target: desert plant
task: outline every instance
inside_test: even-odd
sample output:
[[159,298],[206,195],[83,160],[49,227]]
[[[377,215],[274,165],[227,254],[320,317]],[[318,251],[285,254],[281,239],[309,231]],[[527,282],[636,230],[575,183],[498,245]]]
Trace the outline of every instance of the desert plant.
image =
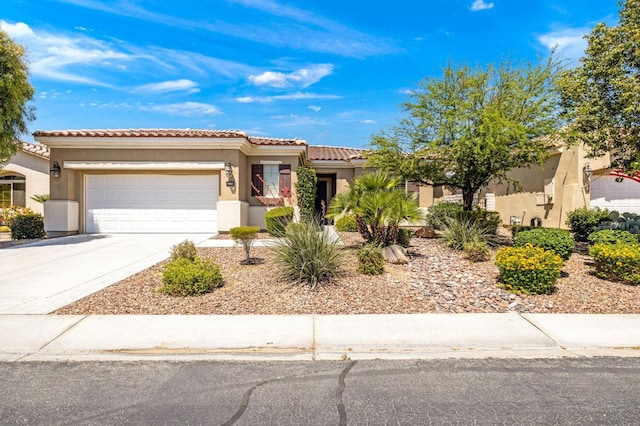
[[203,260],[196,256],[195,260],[190,260],[186,258],[178,258],[165,264],[162,269],[163,285],[157,290],[171,295],[186,296],[194,296],[210,292],[214,289],[223,285],[222,275],[218,265],[212,260]]
[[19,214],[12,217],[9,223],[9,226],[11,230],[11,238],[15,240],[24,239],[36,239],[45,237],[44,222],[44,218],[42,215],[35,213],[30,213],[28,214]]
[[43,203],[51,199],[49,194],[37,194],[30,197],[30,198],[35,201],[41,203]]
[[381,246],[374,244],[365,244],[357,250],[358,264],[358,272],[367,275],[379,275],[384,273],[384,260]]
[[592,246],[589,251],[590,255],[594,258],[597,277],[613,280],[627,282],[635,285],[640,284],[640,243],[627,243],[605,244],[599,243]]
[[245,251],[245,258],[244,263],[251,263],[250,251],[254,240],[255,240],[260,229],[259,227],[251,226],[243,226],[241,227],[235,227],[230,229],[230,234],[232,238],[236,241],[241,243]]
[[288,224],[292,222],[294,211],[293,207],[289,206],[283,206],[279,207],[276,207],[269,210],[265,213],[265,220],[267,232],[271,235],[277,237],[281,237],[285,235],[285,230]]
[[464,244],[463,248],[466,258],[474,262],[483,262],[489,260],[491,252],[489,245],[483,241],[475,241]]
[[401,246],[407,249],[410,245],[411,240],[414,234],[414,231],[410,229],[406,228],[400,228],[398,231],[396,239],[396,243]]
[[513,241],[513,246],[520,247],[529,244],[548,250],[552,250],[561,257],[565,261],[569,259],[575,248],[575,243],[573,238],[569,232],[561,229],[543,228],[536,228],[526,231],[520,232],[515,235]]
[[355,217],[351,214],[347,214],[342,216],[335,220],[335,227],[337,231],[344,232],[357,232],[357,225]]
[[315,219],[315,207],[316,193],[317,177],[314,169],[305,167],[299,167],[296,169],[297,181],[295,184],[296,191],[299,209],[300,209],[300,220],[304,222],[308,222]]
[[445,219],[456,218],[461,211],[463,211],[463,205],[459,203],[443,201],[445,202],[440,202],[433,205],[428,208],[428,213],[426,217],[426,224],[436,229],[443,229]]
[[402,221],[412,222],[422,219],[422,214],[418,206],[415,194],[396,188],[401,180],[383,172],[363,174],[355,180],[349,191],[341,193],[334,197],[329,206],[327,217],[333,218],[346,214],[353,214],[356,220],[358,231],[368,243],[375,243],[387,246],[395,243],[398,235],[399,225]]
[[563,264],[563,259],[554,252],[528,244],[520,247],[505,247],[498,250],[496,254],[496,265],[500,271],[499,279],[508,290],[531,294],[548,294],[552,292],[556,282],[560,275]]
[[442,220],[443,236],[446,244],[450,247],[457,250],[462,250],[467,243],[480,242],[490,243],[495,239],[495,233],[489,228],[484,227],[473,219],[462,217],[449,217]]
[[589,245],[602,244],[631,243],[636,243],[640,242],[637,234],[633,234],[627,231],[610,229],[602,229],[604,230],[596,231],[589,235],[588,239]]
[[589,235],[594,232],[600,223],[609,220],[609,214],[608,210],[602,210],[599,208],[593,209],[589,209],[585,207],[581,207],[571,211],[567,215],[566,223],[570,228],[576,241],[586,242]]
[[178,259],[186,259],[192,261],[196,260],[197,254],[195,245],[192,241],[186,240],[171,247],[170,261],[174,261]]
[[297,282],[308,283],[313,289],[321,281],[339,275],[343,261],[343,253],[338,245],[339,241],[331,234],[323,231],[320,225],[314,221],[310,222],[292,223],[286,228],[284,237],[276,244],[272,248],[275,255],[275,261],[284,276]]

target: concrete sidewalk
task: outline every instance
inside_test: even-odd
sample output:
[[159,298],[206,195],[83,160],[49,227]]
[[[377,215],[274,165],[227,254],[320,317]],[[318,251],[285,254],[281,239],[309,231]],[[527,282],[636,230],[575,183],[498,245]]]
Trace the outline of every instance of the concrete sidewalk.
[[149,315],[113,316],[0,315],[0,361],[107,360],[304,360],[479,358],[493,357],[512,358],[543,358],[597,356],[640,356],[640,315],[519,314],[518,313],[494,314],[339,315],[259,316],[153,316]]

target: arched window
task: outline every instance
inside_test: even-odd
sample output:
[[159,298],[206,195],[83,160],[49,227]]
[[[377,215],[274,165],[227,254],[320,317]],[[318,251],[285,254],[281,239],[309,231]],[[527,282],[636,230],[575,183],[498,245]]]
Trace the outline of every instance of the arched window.
[[4,208],[14,206],[24,207],[26,203],[25,180],[24,176],[12,174],[8,174],[0,176],[0,208]]

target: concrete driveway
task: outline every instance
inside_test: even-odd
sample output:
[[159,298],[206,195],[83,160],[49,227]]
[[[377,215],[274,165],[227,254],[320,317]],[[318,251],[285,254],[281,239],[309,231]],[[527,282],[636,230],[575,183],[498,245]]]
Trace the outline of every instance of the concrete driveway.
[[188,239],[197,243],[207,240],[211,235],[197,234],[116,234],[112,235],[96,234],[86,234],[48,240],[26,245],[0,249],[0,314],[46,314],[119,281],[167,258],[171,246]]

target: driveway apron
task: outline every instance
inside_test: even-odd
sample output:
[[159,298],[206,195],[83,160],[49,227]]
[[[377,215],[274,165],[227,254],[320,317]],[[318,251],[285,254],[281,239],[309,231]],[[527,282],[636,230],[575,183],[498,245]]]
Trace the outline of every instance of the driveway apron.
[[26,245],[0,249],[0,314],[46,314],[119,281],[167,258],[171,246],[188,239],[197,243],[204,241],[211,236],[203,234],[86,234],[48,240]]

